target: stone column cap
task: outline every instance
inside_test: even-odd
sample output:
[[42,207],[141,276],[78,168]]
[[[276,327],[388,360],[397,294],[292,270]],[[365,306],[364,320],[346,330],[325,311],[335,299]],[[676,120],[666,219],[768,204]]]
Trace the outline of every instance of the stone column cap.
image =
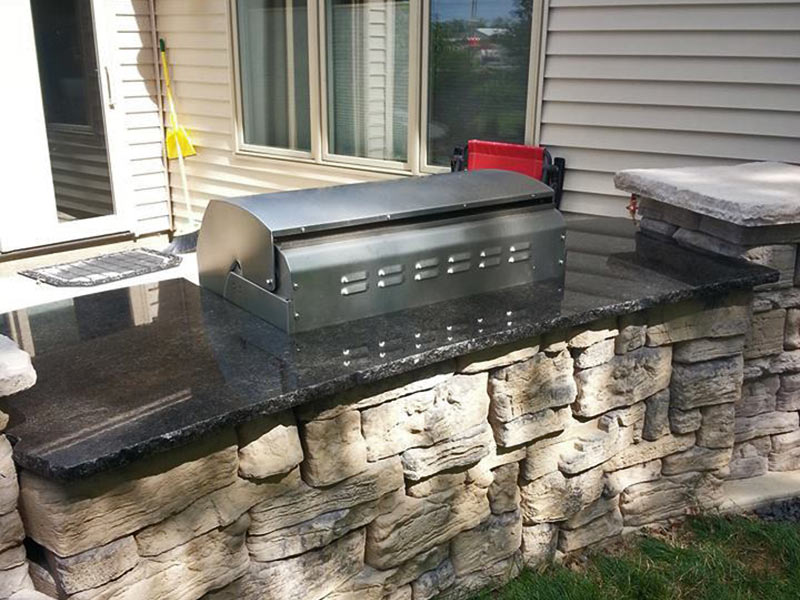
[[615,185],[619,189],[697,213],[746,227],[794,224],[800,223],[800,166],[774,162],[753,162],[730,166],[665,168],[659,169],[630,169],[617,172],[614,178]]

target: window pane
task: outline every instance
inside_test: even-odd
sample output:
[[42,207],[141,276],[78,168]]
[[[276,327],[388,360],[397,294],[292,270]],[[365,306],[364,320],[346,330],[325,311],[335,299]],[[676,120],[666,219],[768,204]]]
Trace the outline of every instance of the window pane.
[[409,0],[327,0],[327,20],[328,128],[330,151],[335,154],[401,161],[407,161],[409,4]]
[[429,164],[447,166],[454,147],[474,138],[519,143],[524,141],[532,8],[532,0],[431,0],[429,60],[428,134],[427,147]]
[[307,0],[238,0],[237,6],[241,89],[243,112],[244,141],[250,144],[310,151],[309,81],[308,61]]

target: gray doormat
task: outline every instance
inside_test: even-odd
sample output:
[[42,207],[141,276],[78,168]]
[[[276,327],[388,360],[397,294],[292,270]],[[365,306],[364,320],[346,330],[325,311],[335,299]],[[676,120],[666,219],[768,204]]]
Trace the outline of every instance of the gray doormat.
[[90,287],[159,271],[178,266],[182,259],[178,256],[144,248],[107,254],[77,261],[22,271],[18,274],[58,287]]

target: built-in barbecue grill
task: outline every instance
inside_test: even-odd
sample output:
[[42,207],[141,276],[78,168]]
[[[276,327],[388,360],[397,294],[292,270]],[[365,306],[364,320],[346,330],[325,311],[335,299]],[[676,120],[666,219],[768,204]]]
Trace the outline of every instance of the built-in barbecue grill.
[[199,236],[197,258],[202,285],[287,332],[306,330],[542,280],[564,278],[565,228],[563,216],[553,207],[553,191],[541,182],[514,172],[486,170],[252,196],[212,201],[207,208]]

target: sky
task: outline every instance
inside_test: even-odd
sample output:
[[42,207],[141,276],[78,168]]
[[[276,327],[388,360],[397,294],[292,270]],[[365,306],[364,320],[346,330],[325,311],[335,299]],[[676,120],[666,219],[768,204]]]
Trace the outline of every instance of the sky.
[[[471,14],[472,0],[431,0],[431,13],[434,18],[438,20],[463,19],[469,19]],[[477,0],[477,16],[490,21],[498,17],[504,17],[509,16],[516,4],[515,0]]]

